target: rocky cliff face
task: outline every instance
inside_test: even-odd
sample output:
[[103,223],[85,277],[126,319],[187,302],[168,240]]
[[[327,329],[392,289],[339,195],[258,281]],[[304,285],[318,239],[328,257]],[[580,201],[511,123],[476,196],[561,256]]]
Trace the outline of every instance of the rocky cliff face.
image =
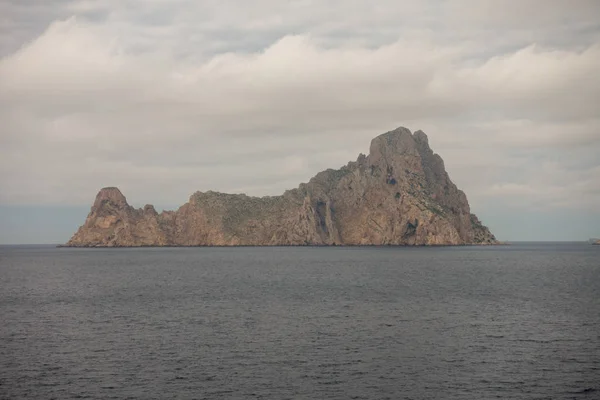
[[66,245],[79,247],[96,246],[147,246],[266,245],[435,245],[496,244],[496,239],[471,211],[465,194],[454,185],[445,170],[443,160],[430,149],[426,135],[419,130],[413,134],[406,128],[399,128],[372,139],[369,156],[360,155],[357,160],[337,170],[330,169],[319,173],[308,182],[279,196],[257,198],[239,194],[226,194],[209,191],[193,193],[188,202],[175,211],[166,211],[158,214],[150,204],[141,209],[133,209],[117,188],[105,188],[100,191],[85,222]]

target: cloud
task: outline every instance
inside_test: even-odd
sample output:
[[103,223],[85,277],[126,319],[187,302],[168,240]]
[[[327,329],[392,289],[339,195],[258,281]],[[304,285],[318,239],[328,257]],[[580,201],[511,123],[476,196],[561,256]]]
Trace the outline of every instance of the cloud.
[[119,185],[133,203],[181,204],[193,191],[211,189],[260,195],[280,193],[328,167],[339,167],[367,150],[371,137],[401,125],[428,132],[433,149],[442,155],[452,178],[466,191],[474,208],[498,201],[512,202],[527,208],[591,208],[599,202],[600,124],[596,109],[600,96],[598,24],[591,16],[598,3],[582,1],[568,10],[561,2],[521,2],[513,12],[497,2],[484,1],[468,7],[458,2],[408,2],[371,6],[366,2],[327,3],[258,1],[253,8],[241,8],[240,3],[165,1],[139,2],[85,1],[58,1],[51,21],[40,15],[50,5],[32,2],[28,11],[15,2],[2,6],[15,17],[5,25],[16,26],[23,20],[39,21],[35,29],[25,30],[34,37],[15,36],[22,47],[9,46],[0,62],[0,117],[4,124],[0,140],[3,152],[0,162],[0,204],[88,204],[99,187]]

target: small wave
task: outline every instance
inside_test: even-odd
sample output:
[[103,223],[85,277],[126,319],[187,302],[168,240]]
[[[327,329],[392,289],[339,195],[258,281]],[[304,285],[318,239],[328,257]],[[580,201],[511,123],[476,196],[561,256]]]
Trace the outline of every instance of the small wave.
[[580,390],[572,392],[574,394],[585,394],[592,393],[597,391],[597,389],[593,388],[585,388]]
[[318,383],[321,385],[338,385],[346,383],[344,382],[346,381],[338,380],[331,380],[329,381],[323,381]]
[[94,353],[102,353],[112,351],[108,349],[96,349],[91,351]]
[[570,358],[568,359],[562,359],[558,361],[561,363],[566,363],[583,364],[590,364],[591,362],[583,360],[573,359],[575,358]]
[[578,339],[513,339],[510,341],[517,342],[522,342],[539,343],[544,344],[562,342],[582,342],[582,340]]
[[459,358],[461,359],[444,359],[443,361],[446,363],[464,363],[466,360],[463,358]]

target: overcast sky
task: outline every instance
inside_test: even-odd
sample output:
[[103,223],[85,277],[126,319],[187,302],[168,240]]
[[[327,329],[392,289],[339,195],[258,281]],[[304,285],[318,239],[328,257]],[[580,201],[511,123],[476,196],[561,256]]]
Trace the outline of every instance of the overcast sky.
[[2,0],[0,8],[0,243],[64,243],[82,222],[99,188],[117,185],[135,207],[150,203],[169,208],[183,204],[194,191],[216,190],[254,195],[280,194],[328,167],[336,168],[366,152],[372,137],[400,126],[426,131],[433,150],[442,156],[452,180],[466,192],[472,209],[503,240],[582,240],[600,233],[600,0],[443,1],[277,0],[254,1],[136,0]]

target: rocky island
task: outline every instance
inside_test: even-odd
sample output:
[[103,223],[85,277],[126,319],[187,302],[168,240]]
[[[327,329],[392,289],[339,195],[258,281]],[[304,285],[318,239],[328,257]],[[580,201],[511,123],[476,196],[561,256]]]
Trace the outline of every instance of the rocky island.
[[197,246],[330,245],[444,245],[497,244],[496,239],[470,210],[466,195],[450,180],[441,157],[431,150],[425,133],[401,127],[374,138],[371,142],[369,156],[359,155],[358,159],[336,170],[329,169],[319,173],[307,182],[278,196],[252,197],[241,194],[227,194],[210,191],[193,193],[188,202],[175,211],[157,212],[151,204],[137,210],[129,205],[120,190],[113,187],[100,190],[85,222],[65,245],[71,247]]

